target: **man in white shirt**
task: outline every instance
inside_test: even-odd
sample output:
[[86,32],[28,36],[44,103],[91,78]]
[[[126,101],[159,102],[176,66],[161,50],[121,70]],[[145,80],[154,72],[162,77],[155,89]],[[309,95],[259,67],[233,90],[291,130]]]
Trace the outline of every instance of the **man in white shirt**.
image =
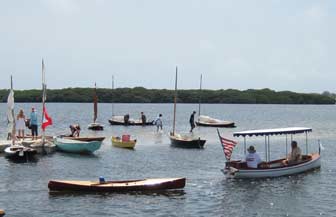
[[259,155],[257,154],[255,149],[254,146],[251,146],[247,149],[248,153],[246,156],[246,159],[245,159],[247,163],[248,168],[258,168],[258,166],[262,161]]

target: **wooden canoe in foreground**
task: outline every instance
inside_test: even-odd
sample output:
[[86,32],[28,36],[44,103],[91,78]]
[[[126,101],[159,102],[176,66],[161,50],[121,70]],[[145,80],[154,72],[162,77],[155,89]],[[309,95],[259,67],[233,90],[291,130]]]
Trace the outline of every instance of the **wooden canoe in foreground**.
[[186,180],[186,178],[156,178],[152,179],[133,180],[115,181],[106,181],[105,183],[101,183],[96,181],[77,181],[55,180],[49,180],[48,187],[50,191],[65,191],[98,192],[118,192],[141,191],[152,191],[173,189],[177,189],[184,188]]

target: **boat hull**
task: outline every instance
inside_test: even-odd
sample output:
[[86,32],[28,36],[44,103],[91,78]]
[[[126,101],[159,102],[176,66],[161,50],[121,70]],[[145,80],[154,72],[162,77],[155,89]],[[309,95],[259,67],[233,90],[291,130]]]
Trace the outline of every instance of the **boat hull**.
[[149,126],[154,125],[154,121],[150,122],[146,122],[145,124],[142,124],[142,122],[130,122],[126,124],[125,122],[121,121],[119,121],[110,119],[108,120],[111,125],[117,125],[132,126]]
[[306,162],[290,166],[276,168],[258,169],[237,169],[233,167],[229,167],[222,170],[223,173],[230,178],[238,178],[242,179],[247,178],[261,178],[276,177],[292,175],[301,173],[319,168],[320,168],[321,164],[320,158],[321,158],[319,154],[315,153],[316,154],[312,154],[312,159]]
[[97,124],[90,124],[89,126],[88,124],[88,129],[91,130],[96,131],[100,131],[104,130],[104,129],[103,125]]
[[111,138],[112,144],[113,146],[123,148],[133,149],[135,147],[136,141],[137,140],[131,140],[127,142],[124,142],[120,139],[115,138],[117,137],[113,137]]
[[74,137],[66,136],[62,136],[62,138],[67,139],[79,141],[84,141],[88,142],[95,141],[102,141],[106,138],[104,137]]
[[57,147],[57,149],[64,152],[77,153],[92,153],[97,150],[101,147],[102,141],[93,141],[89,142],[79,141],[64,139],[57,138],[55,141],[55,143]]
[[187,140],[180,139],[173,136],[170,136],[171,145],[175,147],[186,148],[200,149],[204,148],[204,147],[206,140],[199,139]]
[[[12,150],[13,147],[7,147],[4,152],[5,153],[5,157],[11,160],[16,161],[20,161],[24,162],[31,161],[36,161],[35,156],[37,153],[37,151],[31,148],[27,148],[23,146],[22,145],[20,149]],[[20,151],[21,150],[23,151]]]
[[233,128],[235,127],[235,123],[233,122],[228,122],[214,123],[210,123],[197,121],[195,122],[198,126],[209,127],[225,128]]
[[159,179],[149,179],[137,180],[115,181],[110,181],[103,183],[87,181],[75,181],[53,180],[49,181],[48,185],[49,191],[66,191],[89,192],[119,192],[142,191],[153,191],[173,189],[177,189],[184,188],[186,180],[185,178],[163,178]]

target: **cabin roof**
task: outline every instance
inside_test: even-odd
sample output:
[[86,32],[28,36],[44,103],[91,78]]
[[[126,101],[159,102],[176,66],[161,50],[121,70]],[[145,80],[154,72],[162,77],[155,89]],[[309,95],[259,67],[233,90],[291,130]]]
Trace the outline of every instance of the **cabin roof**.
[[311,128],[299,127],[291,127],[287,128],[281,128],[269,129],[251,130],[246,131],[234,132],[233,135],[235,137],[244,136],[242,137],[249,136],[258,136],[275,135],[292,134],[296,134],[308,132],[312,132],[312,130]]

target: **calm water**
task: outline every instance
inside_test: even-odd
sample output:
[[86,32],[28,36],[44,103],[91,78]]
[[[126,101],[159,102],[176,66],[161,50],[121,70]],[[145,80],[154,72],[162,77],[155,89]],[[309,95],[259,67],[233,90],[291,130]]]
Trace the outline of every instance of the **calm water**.
[[[226,180],[221,172],[225,159],[214,128],[197,128],[194,132],[206,138],[207,142],[204,150],[187,150],[170,147],[167,135],[171,127],[173,106],[169,104],[116,104],[114,108],[116,114],[130,113],[131,117],[138,117],[143,110],[149,119],[156,117],[159,112],[163,114],[164,134],[156,134],[154,127],[137,127],[109,126],[107,121],[111,114],[111,104],[99,104],[99,121],[105,125],[105,131],[96,133],[87,131],[85,126],[92,121],[92,104],[54,104],[48,103],[48,110],[55,124],[47,129],[47,133],[53,135],[67,132],[69,124],[77,122],[83,127],[82,135],[102,135],[107,137],[100,150],[90,157],[63,153],[56,153],[50,156],[41,157],[37,163],[15,164],[0,156],[0,208],[5,209],[8,216],[175,216],[336,216],[335,200],[336,192],[334,184],[336,180],[335,164],[336,124],[336,106],[294,105],[203,105],[203,113],[220,118],[234,120],[239,127],[232,129],[221,129],[222,135],[232,139],[232,132],[241,130],[295,126],[313,127],[313,131],[309,136],[310,151],[317,151],[317,140],[320,139],[325,148],[322,154],[322,170],[294,176],[263,180]],[[84,194],[49,195],[47,185],[49,179],[69,179],[98,180],[99,175],[109,179],[128,179],[152,177],[187,177],[187,184],[184,191],[161,194]],[[124,133],[136,135],[138,142],[134,151],[112,147],[108,137],[112,135],[119,135]],[[177,130],[183,132],[189,131],[188,120],[192,110],[197,110],[198,105],[178,105]],[[285,155],[285,137],[271,137],[271,158]],[[0,131],[3,139],[6,135],[6,104],[0,104]],[[263,157],[263,138],[248,138],[248,145],[255,144],[257,149]],[[236,138],[241,144],[235,149],[233,158],[241,158],[243,154],[243,142],[241,138]],[[39,104],[16,104],[16,110],[23,107],[26,112],[33,105],[41,111]],[[305,137],[300,135],[295,136],[304,151]]]

